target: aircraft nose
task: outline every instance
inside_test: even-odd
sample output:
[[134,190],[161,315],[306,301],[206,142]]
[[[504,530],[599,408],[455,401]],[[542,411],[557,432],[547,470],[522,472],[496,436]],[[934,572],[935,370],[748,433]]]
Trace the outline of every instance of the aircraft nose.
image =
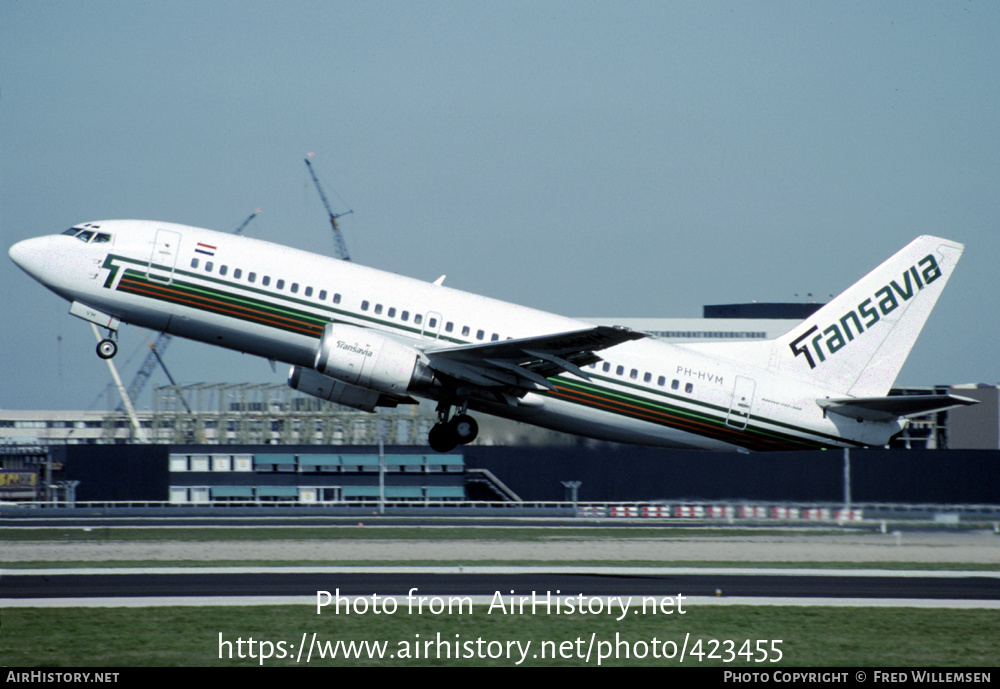
[[45,238],[35,238],[18,242],[9,249],[9,255],[13,262],[30,275],[37,276],[44,260],[44,252],[41,245],[46,243]]

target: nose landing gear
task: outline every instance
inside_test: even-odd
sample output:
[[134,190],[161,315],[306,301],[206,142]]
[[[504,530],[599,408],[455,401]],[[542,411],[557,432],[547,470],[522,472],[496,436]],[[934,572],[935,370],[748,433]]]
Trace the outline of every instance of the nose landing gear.
[[98,343],[96,350],[99,357],[103,359],[109,359],[114,357],[118,350],[117,344],[113,339],[105,338]]
[[447,452],[459,445],[471,443],[478,436],[478,425],[474,418],[465,413],[466,409],[464,404],[458,414],[448,420],[448,416],[451,406],[443,403],[438,408],[438,415],[439,421],[431,429],[428,435],[428,441],[431,448],[438,452]]
[[[118,345],[113,338],[117,338],[117,332],[120,325],[120,318],[103,312],[77,301],[72,301],[69,313],[90,323],[95,336],[99,340],[96,351],[99,357],[106,360],[113,358],[118,350]],[[105,329],[108,333],[107,337],[101,339],[98,327]]]

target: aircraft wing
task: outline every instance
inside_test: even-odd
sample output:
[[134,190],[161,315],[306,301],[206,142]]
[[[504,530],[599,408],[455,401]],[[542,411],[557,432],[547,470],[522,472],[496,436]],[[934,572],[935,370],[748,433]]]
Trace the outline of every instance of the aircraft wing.
[[855,419],[870,421],[889,421],[897,418],[915,416],[962,406],[977,404],[979,400],[947,394],[945,395],[907,395],[864,398],[818,399],[816,403],[827,412]]
[[595,327],[555,334],[477,344],[432,348],[424,350],[431,367],[441,373],[469,383],[491,387],[508,386],[530,390],[542,388],[555,389],[547,378],[567,371],[589,381],[589,376],[580,368],[600,360],[596,352],[630,340],[642,339],[645,335],[620,326],[595,326]]

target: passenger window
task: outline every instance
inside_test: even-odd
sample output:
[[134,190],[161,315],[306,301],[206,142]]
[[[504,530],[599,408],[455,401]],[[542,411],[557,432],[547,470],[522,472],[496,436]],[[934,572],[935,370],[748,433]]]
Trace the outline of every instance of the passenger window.
[[652,379],[652,377],[651,373],[647,372],[644,374],[643,381],[646,383],[650,383]]
[[693,384],[688,382],[685,386],[685,393],[689,393],[693,392]]
[[497,333],[493,333],[491,337],[491,341],[497,341],[499,340],[499,336]]
[[624,375],[624,367],[620,365],[616,367],[616,374],[619,375]]
[[409,320],[409,312],[404,310],[401,315],[401,320],[405,322]]
[[269,286],[270,282],[270,276],[264,276],[262,279],[262,285],[265,286]]
[[248,274],[248,281],[251,283],[255,283],[256,279],[256,275],[253,271]]
[[284,279],[278,279],[276,282],[276,287],[279,291],[280,290],[284,289],[284,285],[285,283]]
[[465,336],[469,336],[470,332],[470,330],[469,326],[463,326],[462,331],[462,335]]
[[638,373],[637,369],[631,369],[630,373],[629,375],[630,379],[634,380],[638,378]]
[[602,366],[602,369],[604,373],[610,372],[610,363],[606,362],[604,362]]
[[212,272],[214,267],[214,263],[210,261],[207,261],[205,265],[205,270],[208,272]]
[[671,389],[675,390],[679,389],[679,382],[677,379],[673,379],[671,385]]
[[485,333],[482,329],[478,329],[476,335],[476,339],[481,340],[485,337]]
[[219,274],[223,276],[227,274],[228,269],[226,265],[221,265],[223,266],[220,266]]
[[453,326],[454,326],[453,322],[447,322],[445,326],[445,331],[449,333],[453,331]]
[[199,259],[197,258],[192,258],[191,263],[191,268],[195,268],[194,269],[198,268],[199,264]]
[[414,323],[418,325],[422,323],[423,319],[422,314],[415,314],[414,317]]
[[304,291],[304,295],[307,297],[311,297],[313,293],[313,289],[311,286],[307,287],[306,287]]
[[666,380],[664,376],[659,376],[657,380],[657,384],[661,387],[665,385]]
[[234,278],[239,280],[242,276],[242,270],[238,268],[234,270]]
[[390,307],[387,312],[387,316],[390,318],[395,318],[396,314],[396,308],[394,307]]
[[382,313],[383,307],[381,304],[377,304],[374,309],[374,313],[376,314],[380,314]]
[[341,296],[339,293],[335,293],[333,299],[333,303],[338,305],[341,301]]
[[297,293],[299,288],[299,284],[297,283],[292,283],[291,286],[290,291],[293,293]]
[[325,290],[321,290],[318,296],[319,300],[324,301],[326,300],[327,296],[327,291]]
[[431,317],[428,321],[428,328],[433,329],[437,327],[437,319],[433,317]]
[[361,307],[362,311],[367,311],[369,308],[369,302],[365,299],[362,303]]

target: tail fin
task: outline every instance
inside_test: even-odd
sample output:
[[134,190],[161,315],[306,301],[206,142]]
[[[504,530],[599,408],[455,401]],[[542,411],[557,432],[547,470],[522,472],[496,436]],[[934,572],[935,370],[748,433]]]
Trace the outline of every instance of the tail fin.
[[791,331],[773,341],[769,361],[771,369],[854,397],[873,397],[887,394],[964,250],[964,245],[936,237],[923,236],[916,239]]

